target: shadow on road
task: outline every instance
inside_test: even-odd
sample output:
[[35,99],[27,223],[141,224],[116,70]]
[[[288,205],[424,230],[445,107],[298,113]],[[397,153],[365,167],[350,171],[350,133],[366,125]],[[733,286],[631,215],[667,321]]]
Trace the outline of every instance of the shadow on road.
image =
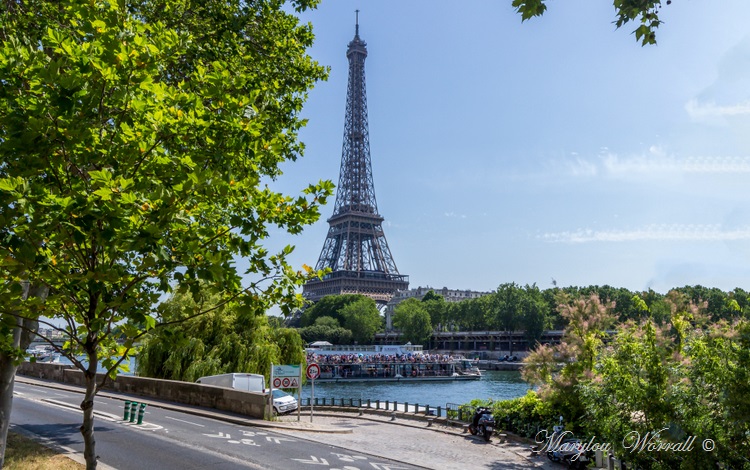
[[[47,438],[54,439],[56,443],[65,446],[69,446],[75,444],[81,444],[83,441],[80,430],[80,424],[63,423],[51,423],[53,424],[33,425],[25,425],[21,427],[26,430],[33,433]],[[106,427],[100,427],[94,426],[94,434],[111,431],[113,429]]]

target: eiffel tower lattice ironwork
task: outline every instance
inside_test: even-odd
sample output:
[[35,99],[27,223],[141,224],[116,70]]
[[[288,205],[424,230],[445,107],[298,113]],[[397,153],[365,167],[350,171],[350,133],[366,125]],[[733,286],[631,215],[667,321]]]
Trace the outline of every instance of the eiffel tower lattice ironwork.
[[328,220],[330,227],[315,269],[331,268],[331,272],[321,280],[317,279],[307,282],[303,288],[303,294],[308,300],[316,301],[325,296],[351,293],[369,296],[379,303],[387,303],[396,291],[408,289],[408,276],[399,274],[386,240],[382,225],[384,219],[378,212],[372,175],[369,139],[364,63],[367,56],[366,43],[360,39],[357,20],[354,39],[348,44],[347,56],[349,63],[349,70],[344,137],[339,181],[333,215]]

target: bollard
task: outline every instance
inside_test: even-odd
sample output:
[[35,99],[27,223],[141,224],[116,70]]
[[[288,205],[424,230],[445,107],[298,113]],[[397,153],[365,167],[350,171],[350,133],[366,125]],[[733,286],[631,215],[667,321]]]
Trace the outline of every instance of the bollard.
[[415,414],[418,414],[419,412],[419,404],[415,404]]
[[123,419],[124,421],[128,421],[129,419],[129,411],[131,402],[129,401],[125,401],[124,410],[124,415]]
[[441,406],[438,406],[437,409],[437,416],[440,417],[442,416],[442,411]]
[[141,402],[138,414],[137,422],[138,426],[142,424],[145,411],[147,404]]
[[370,408],[371,406],[371,399],[368,398],[367,401],[367,407]]
[[138,402],[131,402],[130,415],[129,422],[133,423],[134,421],[135,423],[136,415],[136,411],[138,404]]
[[380,399],[376,400],[376,409],[379,410],[380,408],[380,400],[378,400]]
[[385,409],[388,410],[389,410],[389,402],[390,401],[386,400],[385,405]]
[[430,404],[426,405],[426,409],[425,413],[426,415],[430,415],[430,405],[428,405]]
[[358,400],[358,407],[360,407],[361,409],[362,405],[362,399],[361,396]]
[[407,402],[405,402],[405,412],[408,413],[409,413],[409,403]]

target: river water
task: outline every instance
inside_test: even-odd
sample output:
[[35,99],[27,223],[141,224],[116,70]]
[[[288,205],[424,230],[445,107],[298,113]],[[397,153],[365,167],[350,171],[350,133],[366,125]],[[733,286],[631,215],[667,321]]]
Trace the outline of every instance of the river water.
[[[520,371],[482,371],[482,378],[478,380],[433,382],[343,382],[315,383],[314,398],[330,400],[335,399],[338,403],[342,398],[348,403],[350,398],[357,402],[360,398],[365,403],[369,398],[373,404],[376,400],[411,404],[428,405],[432,408],[441,407],[445,409],[447,403],[460,404],[467,403],[474,399],[491,399],[495,401],[517,398],[526,394],[531,386],[522,380]],[[311,396],[312,388],[309,381],[302,387],[301,394],[302,403],[306,403]],[[136,369],[136,359],[131,357],[130,372],[120,374],[131,376]],[[64,356],[59,362],[66,364],[71,364]]]
[[[530,387],[522,378],[519,371],[482,371],[482,378],[478,380],[434,382],[380,382],[376,383],[360,382],[316,383],[314,389],[314,397],[320,399],[343,399],[348,403],[348,399],[354,399],[355,403],[361,398],[365,403],[369,398],[373,403],[375,400],[424,405],[428,405],[432,408],[445,407],[447,403],[463,404],[475,399],[491,399],[496,401],[510,399],[525,395]],[[311,394],[311,386],[308,382],[301,390],[302,402],[306,403]]]

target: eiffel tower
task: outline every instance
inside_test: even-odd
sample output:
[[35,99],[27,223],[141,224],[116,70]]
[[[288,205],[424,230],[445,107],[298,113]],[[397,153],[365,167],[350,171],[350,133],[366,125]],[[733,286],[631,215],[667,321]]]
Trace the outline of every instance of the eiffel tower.
[[396,291],[408,289],[408,276],[399,274],[386,240],[382,225],[384,218],[378,213],[371,168],[364,62],[367,55],[366,43],[359,38],[358,11],[354,38],[348,45],[347,54],[349,69],[345,125],[339,183],[333,215],[328,220],[329,230],[315,270],[330,268],[331,272],[321,280],[317,279],[307,282],[303,287],[303,294],[308,300],[316,301],[327,295],[352,294],[362,294],[372,298],[379,304],[386,304]]

